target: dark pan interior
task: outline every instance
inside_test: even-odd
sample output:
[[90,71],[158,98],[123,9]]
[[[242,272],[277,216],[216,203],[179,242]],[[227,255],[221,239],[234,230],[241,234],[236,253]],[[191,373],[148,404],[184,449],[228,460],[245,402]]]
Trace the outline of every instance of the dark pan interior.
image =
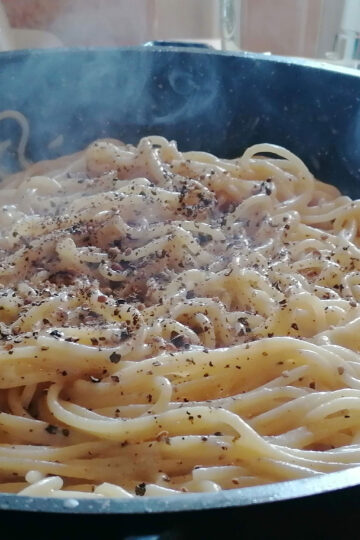
[[[124,49],[21,51],[0,54],[0,110],[14,109],[23,113],[30,121],[30,139],[26,153],[31,160],[52,158],[81,149],[96,137],[111,136],[133,143],[147,134],[159,134],[178,141],[180,150],[199,149],[229,158],[240,155],[247,146],[261,141],[283,145],[301,157],[318,178],[336,185],[345,193],[355,197],[360,193],[360,76],[344,69],[251,54],[230,54],[198,49],[184,49],[172,47],[140,47]],[[155,499],[137,498],[133,500],[81,500],[68,504],[56,499],[33,499],[11,495],[0,495],[0,509],[3,519],[21,511],[69,514],[115,514],[123,519],[135,514],[147,519],[146,523],[160,523],[158,516],[162,514],[162,528],[169,527],[185,513],[207,516],[208,523],[215,523],[211,518],[232,510],[245,520],[250,508],[278,507],[278,503],[297,504],[293,501],[319,501],[322,496],[327,505],[359,495],[360,470],[355,469],[320,477],[214,494],[188,495],[181,497]],[[0,122],[0,141],[11,138],[11,144],[1,157],[1,165],[13,171],[18,168],[16,150],[21,130],[13,119]],[[47,146],[59,135],[63,136],[62,144],[52,148]],[[142,527],[143,520],[132,520],[132,526]],[[181,523],[191,523],[182,516]]]
[[[32,160],[54,157],[80,149],[95,138],[110,135],[128,142],[137,142],[140,137],[155,133],[178,141],[181,150],[197,149],[209,151],[224,157],[239,156],[246,147],[254,143],[267,142],[283,145],[300,156],[320,179],[336,184],[346,193],[356,196],[360,165],[360,75],[337,67],[320,67],[310,62],[304,63],[252,54],[229,54],[199,49],[182,49],[178,47],[140,47],[123,49],[19,51],[0,54],[0,109],[16,109],[24,113],[30,122],[30,142],[27,153]],[[13,154],[20,134],[18,125],[12,119],[0,122],[0,141],[9,138],[14,142],[0,160],[9,166],[17,167]],[[50,150],[48,146],[60,133],[64,138],[63,144]]]

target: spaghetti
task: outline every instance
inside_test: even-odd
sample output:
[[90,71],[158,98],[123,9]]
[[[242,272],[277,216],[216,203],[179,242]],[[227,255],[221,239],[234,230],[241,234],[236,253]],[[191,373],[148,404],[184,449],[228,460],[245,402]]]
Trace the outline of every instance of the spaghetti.
[[96,141],[83,152],[51,162],[42,162],[4,180],[1,187],[0,233],[0,491],[27,495],[103,497],[161,496],[189,492],[210,492],[316,475],[360,465],[360,242],[358,233],[360,203],[340,195],[335,187],[316,181],[301,160],[283,148],[261,143],[246,150],[241,159],[225,160],[203,152],[180,153],[175,143],[153,135],[132,146],[111,139]]

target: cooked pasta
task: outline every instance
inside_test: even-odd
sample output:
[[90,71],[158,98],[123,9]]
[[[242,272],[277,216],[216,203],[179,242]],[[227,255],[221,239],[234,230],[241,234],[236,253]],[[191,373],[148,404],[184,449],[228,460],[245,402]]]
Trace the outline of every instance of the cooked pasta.
[[283,148],[262,143],[247,149],[241,158],[226,161],[204,152],[179,152],[175,143],[154,135],[133,146],[112,139],[96,141],[81,153],[47,162],[40,162],[4,180],[1,185],[0,236],[0,491],[34,496],[77,497],[119,497],[175,495],[185,492],[212,492],[322,474],[360,465],[360,240],[358,232],[360,202],[340,195],[335,187],[316,181],[301,160]]

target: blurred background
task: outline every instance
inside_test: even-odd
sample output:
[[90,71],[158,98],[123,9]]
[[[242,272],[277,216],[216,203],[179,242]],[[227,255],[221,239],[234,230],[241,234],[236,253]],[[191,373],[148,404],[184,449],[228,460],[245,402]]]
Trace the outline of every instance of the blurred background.
[[325,60],[357,68],[360,62],[360,0],[49,0],[2,0],[0,7],[0,49],[8,49],[34,47],[79,46],[112,46],[135,45],[151,40],[178,40],[206,42],[219,49],[256,51],[282,55],[306,57]]

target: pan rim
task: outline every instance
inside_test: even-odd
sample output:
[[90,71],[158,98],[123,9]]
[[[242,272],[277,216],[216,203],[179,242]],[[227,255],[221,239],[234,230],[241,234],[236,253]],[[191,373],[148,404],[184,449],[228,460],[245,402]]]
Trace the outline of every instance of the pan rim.
[[0,61],[3,59],[13,59],[24,56],[50,56],[66,54],[87,54],[91,53],[100,54],[104,54],[124,52],[140,52],[148,54],[163,53],[173,53],[192,54],[210,56],[230,57],[241,58],[246,60],[270,63],[286,64],[290,66],[300,66],[311,69],[336,73],[356,78],[360,78],[360,70],[336,64],[327,63],[324,59],[324,61],[293,56],[287,56],[273,55],[269,53],[261,53],[246,51],[229,51],[217,50],[206,46],[200,47],[196,44],[192,45],[188,43],[176,42],[173,44],[163,44],[160,42],[148,42],[141,45],[133,46],[111,47],[62,47],[47,49],[22,49],[0,52]]
[[91,498],[73,498],[35,497],[23,496],[15,494],[0,494],[0,511],[20,511],[28,513],[36,512],[62,514],[97,514],[146,515],[240,508],[262,505],[299,499],[352,488],[360,485],[360,465],[345,470],[328,473],[305,478],[256,486],[221,491],[216,493],[203,493],[183,494],[161,497],[137,497],[130,499],[105,498],[101,499]]

